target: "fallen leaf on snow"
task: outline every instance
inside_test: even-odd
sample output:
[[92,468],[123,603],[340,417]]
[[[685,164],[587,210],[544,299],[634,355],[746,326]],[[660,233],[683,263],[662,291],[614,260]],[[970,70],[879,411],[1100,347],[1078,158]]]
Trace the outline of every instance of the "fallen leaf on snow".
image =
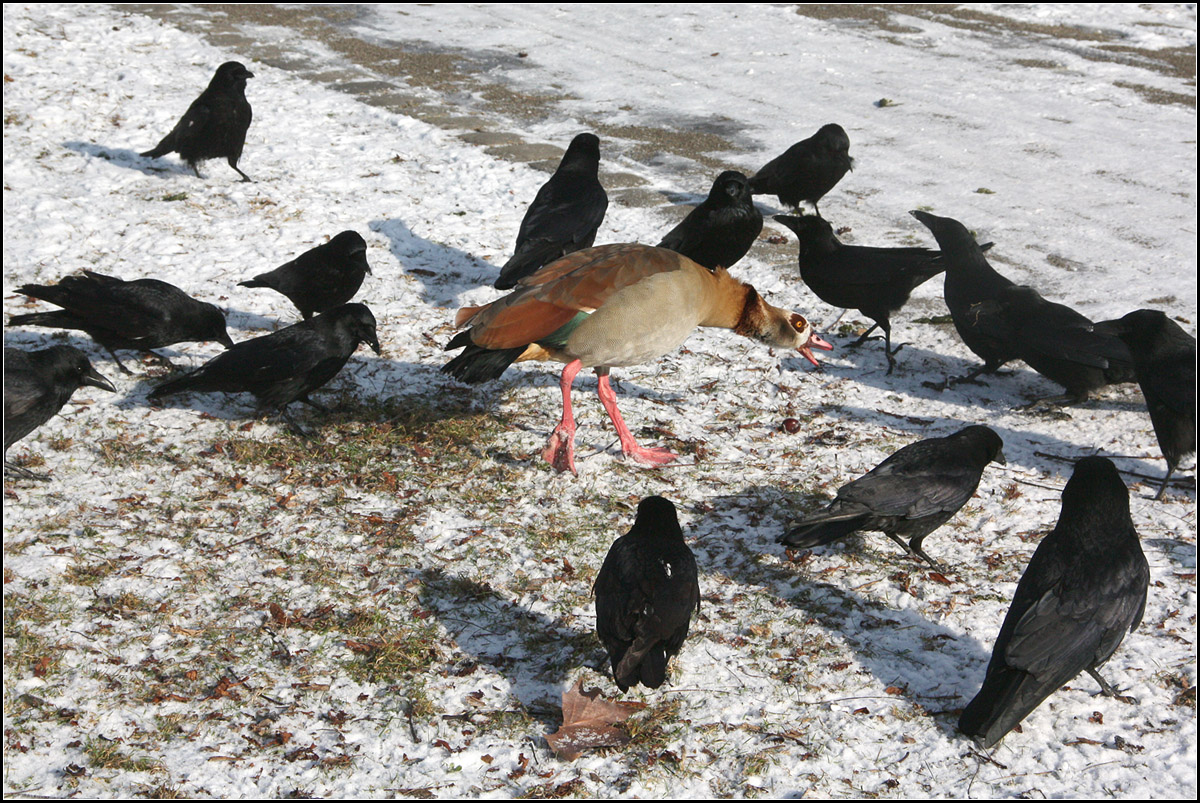
[[581,678],[574,687],[563,693],[563,724],[555,733],[547,735],[548,745],[558,757],[568,760],[576,759],[585,749],[597,747],[619,747],[629,743],[629,735],[614,725],[646,705],[641,703],[613,702],[601,698],[599,689],[584,690]]

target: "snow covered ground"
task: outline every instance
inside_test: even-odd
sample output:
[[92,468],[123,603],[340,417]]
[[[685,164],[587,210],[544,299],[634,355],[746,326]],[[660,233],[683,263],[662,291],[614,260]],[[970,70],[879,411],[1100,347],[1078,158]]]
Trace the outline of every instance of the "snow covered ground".
[[[11,451],[52,480],[5,483],[5,794],[40,796],[785,796],[1196,796],[1194,474],[1159,503],[1151,500],[1164,466],[1137,387],[1116,387],[1058,417],[1012,409],[1057,388],[1028,369],[939,393],[921,385],[977,364],[942,317],[941,280],[929,281],[895,320],[900,366],[890,377],[878,346],[844,349],[854,333],[833,330],[823,373],[723,331],[701,332],[659,363],[613,373],[633,432],[683,453],[681,463],[653,472],[623,463],[588,377],[576,382],[580,476],[555,476],[538,455],[558,416],[557,368],[523,363],[489,385],[467,389],[440,373],[456,307],[497,298],[490,286],[545,172],[499,159],[447,129],[367,104],[126,8],[7,4],[4,21],[4,303],[6,316],[48,307],[14,292],[24,282],[50,283],[78,269],[167,280],[224,310],[236,341],[296,320],[286,298],[235,285],[350,227],[367,237],[372,270],[359,296],[379,318],[383,358],[363,350],[318,398],[339,408],[331,418],[301,413],[321,441],[301,442],[242,396],[185,395],[156,410],[145,399],[162,371],[148,361],[127,377],[84,335],[6,328],[5,344],[34,349],[58,341],[83,347],[119,393],[83,389],[59,416]],[[1196,166],[1194,82],[1148,67],[1149,54],[1196,46],[1194,5],[974,6],[1014,24],[1010,28],[885,12],[859,20],[821,19],[786,6],[609,6],[359,6],[345,28],[369,43],[406,42],[496,54],[495,82],[566,96],[521,134],[561,145],[584,128],[655,126],[717,131],[743,149],[716,156],[749,172],[827,121],[848,129],[857,168],[822,201],[822,213],[861,245],[933,244],[908,209],[953,216],[996,245],[988,257],[1001,272],[1099,320],[1145,306],[1162,309],[1196,332]],[[1099,451],[1125,471],[1152,579],[1145,619],[1103,671],[1139,705],[1099,698],[1086,675],[1057,693],[987,756],[955,732],[957,712],[977,690],[1009,598],[1039,536],[1053,526],[1072,459]],[[902,445],[968,424],[987,423],[1003,436],[1008,465],[988,468],[976,498],[924,546],[950,567],[943,578],[873,533],[789,561],[775,539],[785,526]],[[655,492],[675,501],[701,571],[702,612],[663,689],[617,695],[595,636],[590,586],[610,542],[630,527],[638,499]],[[245,185],[219,160],[199,180],[174,158],[137,158],[169,129],[223,60],[246,62],[255,117],[240,166],[257,181]],[[705,193],[712,176],[678,155],[642,158],[615,134],[605,138],[603,169],[633,174],[664,198],[661,209],[612,203],[597,242],[656,242],[676,218],[668,199]],[[559,761],[545,746],[563,693],[580,678],[608,696],[645,701],[629,746]],[[838,315],[803,287],[787,247],[761,242],[734,271],[773,302],[829,323]],[[339,54],[279,26],[246,29],[257,41],[339,67]],[[187,344],[165,352],[189,368],[215,355],[216,344]]]

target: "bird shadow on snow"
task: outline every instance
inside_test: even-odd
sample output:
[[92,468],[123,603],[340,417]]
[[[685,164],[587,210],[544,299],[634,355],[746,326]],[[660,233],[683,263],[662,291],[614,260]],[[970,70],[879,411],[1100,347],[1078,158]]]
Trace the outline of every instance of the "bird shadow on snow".
[[[1036,400],[1062,394],[1063,388],[1029,368],[1022,362],[1014,360],[996,374],[980,376],[977,384],[963,384],[941,391],[923,386],[923,381],[938,384],[949,378],[965,376],[980,366],[982,361],[965,359],[918,347],[899,339],[893,341],[893,347],[902,343],[905,347],[898,356],[895,371],[889,377],[881,341],[870,341],[851,349],[848,343],[834,343],[834,355],[852,364],[826,364],[826,370],[835,376],[843,374],[865,385],[918,398],[954,400],[961,399],[963,404],[977,404],[984,399],[998,412],[1007,412]],[[1099,389],[1080,407],[1091,409],[1128,410],[1145,408],[1141,402],[1113,395],[1111,389]],[[792,367],[789,363],[808,364],[798,357],[788,357],[784,368]]]
[[450,634],[454,646],[466,655],[458,667],[465,674],[473,673],[475,664],[491,667],[510,681],[509,693],[551,733],[562,721],[560,698],[570,679],[581,667],[591,668],[602,675],[607,674],[606,656],[592,630],[583,630],[556,617],[534,611],[483,581],[439,567],[414,567],[404,571],[420,584],[420,605],[434,614]]
[[[815,574],[806,574],[802,564],[786,562],[784,547],[774,541],[786,528],[774,515],[761,515],[765,500],[776,499],[781,512],[786,508],[784,493],[775,487],[750,486],[741,493],[711,498],[711,511],[690,528],[691,546],[703,571],[725,575],[740,587],[758,587],[801,612],[806,619],[815,620],[823,633],[831,634],[854,653],[859,663],[878,680],[879,694],[862,698],[812,699],[812,704],[857,704],[857,699],[895,700],[897,695],[929,710],[939,729],[951,736],[955,733],[955,718],[938,714],[958,710],[977,690],[992,650],[971,635],[927,620],[915,611],[891,608],[837,583],[817,580]],[[915,558],[899,552],[883,554],[893,543],[880,533],[866,533],[846,539],[857,560],[879,561],[883,582],[909,581],[918,595],[919,584],[928,582],[929,568]],[[784,562],[772,565],[755,558],[758,553],[777,554]],[[865,541],[875,541],[879,557]],[[797,667],[796,676],[804,676],[803,667]]]
[[[24,350],[37,350],[49,348],[56,345],[70,345],[84,352],[95,369],[109,379],[130,376],[120,371],[110,353],[84,333],[73,330],[60,330],[44,329],[45,334],[36,334],[32,331],[4,328],[4,343],[6,347],[15,347]],[[139,366],[158,368],[164,365],[161,361],[134,350],[117,349],[117,354],[123,363],[133,371],[132,380],[166,377],[166,373],[154,374],[138,370]],[[174,363],[181,373],[192,369],[191,362],[194,358],[172,346],[155,348],[154,353],[163,355]],[[199,359],[195,364],[196,368],[204,361]]]
[[434,307],[456,307],[461,305],[460,297],[463,293],[492,285],[499,273],[498,268],[467,252],[426,239],[414,233],[403,221],[396,219],[376,219],[368,224],[369,229],[388,238],[390,242],[389,249],[406,274],[422,285],[421,299]]
[[[903,361],[892,376],[886,376],[886,362],[880,353],[878,370],[861,371],[851,366],[825,364],[822,375],[828,379],[842,378],[908,397],[908,401],[928,401],[940,408],[958,407],[962,417],[953,417],[949,409],[943,415],[888,411],[838,404],[830,405],[853,420],[873,423],[910,432],[917,437],[945,436],[969,424],[984,424],[996,430],[1005,443],[1004,450],[1010,462],[1067,480],[1074,460],[1094,453],[1109,457],[1126,473],[1127,483],[1153,479],[1166,473],[1162,461],[1106,454],[1093,443],[1074,443],[1048,433],[1043,425],[1021,428],[1020,420],[1027,417],[1033,424],[1046,415],[1064,418],[1104,411],[1131,413],[1148,417],[1143,399],[1120,388],[1137,389],[1132,385],[1103,388],[1082,404],[1027,411],[1016,409],[1032,400],[1057,394],[1062,389],[1025,367],[1004,368],[1000,375],[982,377],[982,384],[963,384],[941,391],[922,385],[923,381],[941,382],[946,376],[963,376],[978,364],[933,352],[925,352],[939,368],[935,372],[910,365],[907,372]],[[782,371],[802,371],[809,364],[800,357],[786,357],[781,362]],[[1157,443],[1146,443],[1147,454],[1157,455]],[[1032,384],[1040,386],[1036,391],[1027,392]],[[1046,454],[1057,454],[1061,459],[1049,458]],[[922,358],[921,366],[930,362]]]
[[122,168],[136,170],[144,175],[162,178],[172,178],[181,175],[194,177],[194,173],[186,164],[179,162],[166,162],[141,156],[138,152],[125,148],[113,148],[93,143],[77,141],[62,142],[64,147],[85,156],[102,159]]
[[272,333],[289,326],[299,323],[304,320],[300,314],[292,310],[294,317],[275,318],[244,310],[231,305],[227,305],[220,308],[226,319],[227,326],[245,334],[244,340],[250,339]]
[[[349,420],[367,422],[379,421],[381,406],[399,402],[398,397],[386,395],[382,389],[390,387],[412,387],[435,381],[435,367],[356,353],[330,382],[310,394],[311,399],[331,410],[328,414],[298,402],[290,403],[288,410],[294,418],[319,438],[324,422]],[[248,393],[185,391],[151,403],[147,396],[162,380],[182,376],[191,371],[190,367],[171,375],[138,375],[136,387],[119,402],[118,407],[150,406],[189,409],[224,421],[249,420],[263,417],[256,400]],[[433,420],[441,409],[447,417],[463,414],[463,406],[452,402],[455,394],[444,388],[438,395],[423,393],[421,399],[444,403],[429,406]],[[278,413],[271,412],[268,419],[286,428],[287,424]]]
[[[911,433],[915,439],[943,437],[971,424],[983,424],[995,430],[1004,443],[1003,449],[1008,463],[1007,467],[993,467],[992,471],[1019,478],[1018,472],[1029,469],[1057,478],[1064,484],[1071,475],[1074,462],[1083,457],[1095,454],[1111,458],[1124,475],[1127,486],[1141,481],[1153,484],[1166,472],[1163,462],[1122,455],[1107,454],[1092,443],[1074,443],[1047,433],[1044,428],[1031,431],[1020,427],[1019,417],[1039,415],[1031,412],[1015,412],[1010,414],[1018,420],[1006,425],[989,416],[981,416],[968,400],[962,406],[964,414],[962,419],[933,416],[928,417],[888,413],[873,409],[837,404],[836,409],[850,420],[878,425]],[[1125,409],[1144,409],[1144,405],[1131,401]],[[1148,453],[1157,453],[1157,444],[1147,443]],[[1093,406],[1089,400],[1080,409],[1088,409]],[[984,482],[988,481],[988,472],[984,471]],[[843,478],[848,482],[858,475]]]

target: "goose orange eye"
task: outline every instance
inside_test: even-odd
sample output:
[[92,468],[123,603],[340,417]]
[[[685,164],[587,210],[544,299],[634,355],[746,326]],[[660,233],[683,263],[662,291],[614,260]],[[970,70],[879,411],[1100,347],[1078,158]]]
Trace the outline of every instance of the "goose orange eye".
[[794,316],[793,327],[798,331],[802,331],[808,327],[808,323],[806,319],[801,316],[798,315]]

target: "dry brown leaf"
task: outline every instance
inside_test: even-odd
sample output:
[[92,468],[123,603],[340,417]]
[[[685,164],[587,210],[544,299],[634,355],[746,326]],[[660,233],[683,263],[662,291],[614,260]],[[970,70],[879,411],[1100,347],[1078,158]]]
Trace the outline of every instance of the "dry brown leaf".
[[642,703],[614,702],[600,698],[600,689],[583,690],[581,678],[571,689],[563,693],[563,724],[555,733],[546,735],[548,743],[555,755],[567,760],[574,760],[586,749],[597,747],[619,747],[629,743],[629,735],[614,725],[646,706]]

